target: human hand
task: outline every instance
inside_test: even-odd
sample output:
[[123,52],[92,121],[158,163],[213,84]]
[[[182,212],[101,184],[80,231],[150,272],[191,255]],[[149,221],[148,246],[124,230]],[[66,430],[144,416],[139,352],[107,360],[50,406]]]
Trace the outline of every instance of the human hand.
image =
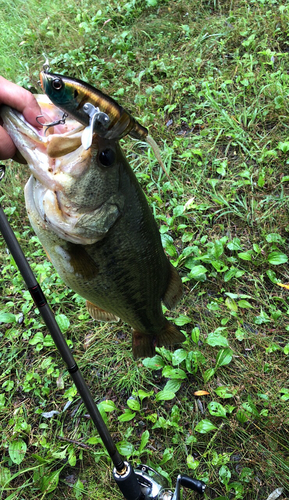
[[[40,127],[36,120],[37,116],[41,115],[41,110],[33,94],[19,86],[5,79],[4,77],[0,76],[0,105],[5,104],[14,108],[21,112],[26,120],[33,126]],[[2,160],[15,157],[16,152],[16,148],[11,138],[10,137],[0,124],[0,160]]]

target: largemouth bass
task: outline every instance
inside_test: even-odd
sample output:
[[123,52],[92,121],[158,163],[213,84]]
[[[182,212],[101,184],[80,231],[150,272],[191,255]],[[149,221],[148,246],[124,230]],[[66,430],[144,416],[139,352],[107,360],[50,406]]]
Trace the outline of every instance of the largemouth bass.
[[[12,138],[17,148],[28,163],[32,174],[25,188],[25,200],[28,215],[32,226],[58,273],[67,286],[86,299],[88,310],[93,318],[106,321],[121,319],[133,327],[133,354],[135,358],[154,355],[155,346],[170,345],[186,340],[184,335],[166,319],[162,311],[161,300],[169,308],[173,308],[182,295],[182,285],[180,277],[165,255],[157,226],[143,192],[116,139],[110,139],[94,134],[91,147],[86,151],[81,143],[84,127],[74,120],[68,118],[65,124],[49,128],[47,137],[42,129],[36,129],[26,122],[20,113],[6,106],[1,106],[0,112],[5,128]],[[53,122],[60,112],[45,95],[36,96],[45,119]]]

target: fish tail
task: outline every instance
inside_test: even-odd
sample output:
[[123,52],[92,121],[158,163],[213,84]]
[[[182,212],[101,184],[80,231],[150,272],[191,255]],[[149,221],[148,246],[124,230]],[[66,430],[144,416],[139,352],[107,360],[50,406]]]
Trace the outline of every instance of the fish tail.
[[180,331],[177,327],[165,319],[165,322],[163,327],[161,331],[157,335],[157,347],[172,345],[184,342],[186,338]]
[[155,353],[155,348],[157,344],[156,339],[153,335],[142,333],[134,329],[132,337],[132,348],[134,359],[146,357],[152,357]]
[[178,328],[167,320],[165,320],[163,327],[159,333],[155,337],[152,335],[146,333],[142,333],[136,330],[133,331],[133,336],[132,345],[133,355],[135,359],[140,358],[153,356],[155,353],[155,346],[159,347],[181,343],[186,339],[184,335],[180,332]]

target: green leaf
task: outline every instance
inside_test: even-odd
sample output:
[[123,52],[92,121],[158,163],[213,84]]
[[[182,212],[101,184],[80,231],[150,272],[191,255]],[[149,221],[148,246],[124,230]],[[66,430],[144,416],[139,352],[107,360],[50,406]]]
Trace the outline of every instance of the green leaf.
[[237,254],[239,258],[243,259],[241,260],[251,261],[252,259],[252,251],[247,251],[245,252],[241,252]]
[[165,362],[161,356],[159,355],[155,355],[154,357],[150,358],[145,358],[142,362],[144,366],[152,370],[158,370],[165,366]]
[[192,341],[197,344],[198,344],[200,335],[200,331],[198,327],[194,327],[196,328],[193,328],[191,335]]
[[188,352],[184,349],[178,349],[173,353],[172,358],[172,364],[175,366],[179,364],[185,359],[186,359]]
[[187,378],[185,371],[179,368],[173,368],[170,366],[166,366],[163,368],[162,375],[167,378],[178,379],[183,379]]
[[236,413],[236,417],[239,422],[242,423],[242,424],[247,422],[248,421],[248,417],[246,413],[244,411],[240,410]]
[[260,325],[265,323],[269,323],[271,321],[267,313],[261,309],[260,315],[255,317],[254,322],[256,324]]
[[255,405],[251,399],[249,395],[248,397],[248,401],[243,403],[242,406],[244,410],[250,413],[256,417],[259,417],[259,413]]
[[203,419],[196,425],[195,430],[196,431],[203,434],[210,432],[217,429],[217,428],[211,421],[207,419]]
[[84,484],[79,480],[81,479],[77,479],[76,483],[74,483],[73,488],[73,490],[76,500],[81,499],[83,498],[82,491],[84,494]]
[[174,398],[175,396],[175,392],[169,391],[168,391],[164,389],[156,394],[156,401],[170,400]]
[[239,327],[238,327],[236,331],[235,332],[235,336],[237,339],[237,340],[241,341],[245,339],[246,337],[247,339],[247,335],[246,331]]
[[[55,346],[55,344],[51,335],[47,334],[49,335],[46,335],[43,342],[43,346],[48,347]],[[68,346],[71,341],[69,340],[67,340]]]
[[219,332],[215,331],[216,332],[211,332],[208,336],[206,340],[206,343],[211,346],[222,346],[226,347],[229,345],[228,342],[227,338],[220,334]]
[[139,401],[133,398],[129,398],[127,401],[127,404],[131,410],[138,411],[140,410],[140,405]]
[[269,243],[283,243],[284,240],[279,233],[269,233],[266,237],[266,241]]
[[155,393],[152,391],[147,392],[141,389],[140,388],[137,392],[137,394],[141,402],[143,401],[143,399],[147,398],[153,395]]
[[8,449],[9,455],[13,463],[15,463],[18,465],[23,461],[25,454],[27,450],[27,446],[25,442],[21,439],[16,439],[11,442]]
[[134,450],[134,448],[133,444],[127,441],[123,440],[116,444],[118,450],[120,454],[128,458],[131,456]]
[[268,256],[268,262],[273,265],[279,265],[287,262],[288,260],[288,258],[286,254],[276,251],[272,251]]
[[187,436],[186,439],[186,444],[188,445],[193,444],[197,442],[197,438],[191,434]]
[[177,206],[173,209],[173,213],[175,217],[181,216],[183,214],[184,210],[184,206],[183,205],[179,205]]
[[16,321],[16,315],[15,315],[11,313],[0,312],[0,323],[15,323]]
[[141,453],[147,444],[149,440],[149,431],[147,430],[145,430],[142,434],[140,446],[138,451]]
[[41,484],[40,488],[42,492],[44,492],[49,493],[53,491],[57,488],[59,480],[59,476],[62,469],[59,469],[47,475],[44,475],[41,480]]
[[224,275],[224,281],[227,282],[231,280],[232,278],[236,276],[236,273],[237,269],[233,267],[231,269],[227,271]]
[[232,312],[236,312],[238,311],[238,307],[234,299],[233,299],[229,297],[228,296],[225,300],[225,303],[229,310],[234,311]]
[[215,369],[213,368],[209,368],[211,369],[207,369],[203,374],[203,378],[205,383],[207,382],[213,377],[215,373]]
[[286,153],[289,151],[289,142],[287,141],[285,142],[279,142],[277,147],[283,152]]
[[192,455],[188,455],[187,458],[187,464],[188,468],[194,470],[198,467],[200,462],[193,457]]
[[276,276],[276,273],[275,272],[271,270],[267,270],[266,273],[272,283],[273,282],[275,284],[279,282],[279,281]]
[[217,259],[222,255],[224,251],[224,247],[222,241],[218,240],[215,240],[213,243],[213,245],[210,250],[212,254],[213,254],[215,259]]
[[227,399],[233,397],[237,390],[231,391],[229,387],[225,386],[221,386],[214,390],[214,391],[218,396],[224,399]]
[[29,340],[29,344],[31,345],[35,345],[39,343],[43,344],[44,340],[44,337],[42,333],[41,332],[37,332],[34,336],[34,337]]
[[227,365],[231,362],[233,355],[232,350],[228,348],[227,349],[223,349],[218,352],[216,359],[216,368]]
[[122,422],[126,422],[131,420],[135,417],[136,413],[131,411],[130,409],[125,409],[124,414],[120,415],[118,418],[119,421]]
[[71,450],[68,457],[68,462],[71,467],[74,467],[76,464],[77,458],[76,460],[76,455],[74,450]]
[[169,256],[174,258],[177,257],[177,251],[175,247],[173,238],[169,235],[166,232],[165,234],[161,234],[161,236],[162,244]]
[[190,279],[194,279],[198,281],[204,281],[206,278],[206,273],[209,271],[202,265],[197,265],[193,267],[188,275],[188,276]]
[[233,240],[229,243],[227,244],[227,248],[232,251],[235,250],[242,250],[241,243],[239,238],[233,238]]
[[224,272],[228,270],[229,269],[227,265],[225,265],[222,261],[218,260],[216,261],[211,261],[211,265],[215,268],[217,272]]
[[221,404],[217,402],[212,401],[208,404],[208,408],[209,412],[212,416],[216,416],[224,418],[226,418],[226,409]]
[[70,325],[70,322],[66,315],[62,314],[59,314],[55,316],[55,318],[62,333],[66,332],[68,329]]
[[5,484],[9,483],[11,476],[11,474],[10,469],[9,469],[5,467],[0,466],[0,486],[5,486]]
[[219,471],[219,475],[220,479],[223,484],[228,485],[229,482],[231,478],[231,473],[229,469],[226,465],[222,465],[222,466]]
[[252,306],[248,301],[244,300],[240,300],[239,302],[238,300],[238,306],[242,308],[252,308]]
[[101,401],[98,406],[102,407],[105,412],[111,412],[117,409],[113,401],[109,400],[104,400],[106,401]]
[[172,449],[166,448],[164,451],[163,456],[160,462],[160,465],[162,465],[166,463],[171,459],[173,458],[173,453]]
[[283,401],[288,401],[289,399],[289,389],[287,388],[283,388],[279,390],[279,393],[282,394],[281,398],[279,398]]
[[150,7],[154,7],[158,5],[158,0],[146,0],[147,6]]
[[184,315],[180,315],[179,317],[174,320],[175,324],[178,326],[182,326],[186,324],[191,323],[192,321],[191,319]]
[[165,391],[170,391],[175,393],[180,389],[182,381],[177,379],[170,379],[166,384],[164,388]]
[[[98,436],[94,436],[86,440],[87,445],[88,444],[92,444],[94,445],[102,443],[102,441],[100,437]],[[45,463],[45,461],[42,462]]]

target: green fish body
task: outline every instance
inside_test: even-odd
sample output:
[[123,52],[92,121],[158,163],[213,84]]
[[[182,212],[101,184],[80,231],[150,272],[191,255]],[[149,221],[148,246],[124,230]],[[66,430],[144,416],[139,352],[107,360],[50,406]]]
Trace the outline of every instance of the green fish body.
[[[170,345],[181,342],[185,339],[182,333],[166,319],[162,311],[162,300],[168,309],[174,307],[182,295],[182,285],[180,277],[165,255],[157,226],[142,190],[119,145],[118,141],[101,137],[95,134],[90,148],[86,152],[81,145],[81,131],[77,122],[70,120],[64,125],[57,127],[46,137],[28,125],[19,113],[4,106],[1,112],[4,125],[28,164],[32,174],[25,188],[26,207],[31,224],[55,268],[67,286],[86,299],[88,310],[95,319],[108,321],[120,318],[133,327],[133,354],[135,358],[153,355],[155,346]],[[37,100],[44,111],[51,116],[56,109],[43,95]]]

